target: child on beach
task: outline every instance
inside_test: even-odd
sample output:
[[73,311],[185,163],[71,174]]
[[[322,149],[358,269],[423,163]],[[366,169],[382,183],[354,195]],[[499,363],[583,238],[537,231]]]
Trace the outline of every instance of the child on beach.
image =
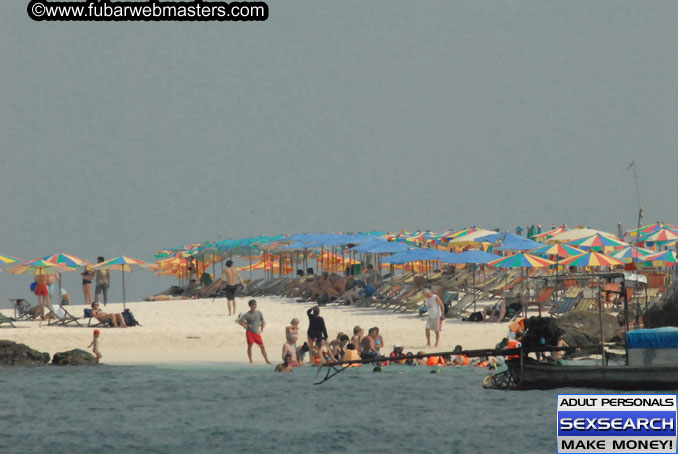
[[100,351],[99,350],[99,340],[100,332],[97,328],[93,332],[93,339],[88,348],[92,346],[92,350],[95,355],[97,359],[97,363],[99,362],[102,357],[102,355]]
[[297,318],[293,318],[290,323],[290,325],[286,327],[286,338],[288,342],[296,346],[296,343],[298,339],[299,331],[299,321]]

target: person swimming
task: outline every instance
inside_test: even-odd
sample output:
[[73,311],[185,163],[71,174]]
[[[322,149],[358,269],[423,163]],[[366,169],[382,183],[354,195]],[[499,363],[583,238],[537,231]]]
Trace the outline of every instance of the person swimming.
[[274,371],[277,372],[290,372],[293,370],[293,366],[291,365],[292,361],[292,358],[290,354],[286,354],[283,359],[283,363],[277,365]]

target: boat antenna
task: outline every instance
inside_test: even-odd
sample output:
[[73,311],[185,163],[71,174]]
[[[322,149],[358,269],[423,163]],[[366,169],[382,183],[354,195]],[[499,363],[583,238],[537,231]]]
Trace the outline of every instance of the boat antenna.
[[638,216],[637,229],[638,227],[636,238],[636,244],[640,234],[639,229],[640,231],[643,214],[643,208],[641,203],[637,173],[637,165],[635,164],[635,160],[632,160],[631,164],[627,167],[626,171],[633,170],[633,174],[635,185],[636,194],[638,205]]

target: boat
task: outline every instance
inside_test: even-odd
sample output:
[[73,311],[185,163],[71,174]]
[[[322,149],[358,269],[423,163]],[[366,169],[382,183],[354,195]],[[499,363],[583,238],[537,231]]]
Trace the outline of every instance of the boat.
[[483,386],[488,389],[494,389],[539,390],[561,388],[587,388],[625,390],[653,390],[678,389],[678,365],[656,366],[583,366],[561,365],[536,362],[526,362],[521,366],[519,360],[508,362],[506,371],[487,376]]
[[520,390],[566,388],[588,388],[626,390],[678,390],[678,327],[664,327],[655,329],[640,329],[627,332],[627,360],[625,365],[572,365],[580,361],[571,361],[567,365],[552,361],[548,362],[534,360],[526,356],[506,361],[507,370],[486,377],[483,386],[488,389],[515,389]]

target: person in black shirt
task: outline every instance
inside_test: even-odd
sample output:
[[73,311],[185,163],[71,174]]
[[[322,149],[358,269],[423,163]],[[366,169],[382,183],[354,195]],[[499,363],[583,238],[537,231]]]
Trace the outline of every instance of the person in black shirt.
[[319,306],[315,306],[307,310],[307,314],[309,319],[309,327],[307,331],[308,341],[308,345],[315,345],[315,340],[326,340],[328,337],[325,325],[324,319],[319,316]]

